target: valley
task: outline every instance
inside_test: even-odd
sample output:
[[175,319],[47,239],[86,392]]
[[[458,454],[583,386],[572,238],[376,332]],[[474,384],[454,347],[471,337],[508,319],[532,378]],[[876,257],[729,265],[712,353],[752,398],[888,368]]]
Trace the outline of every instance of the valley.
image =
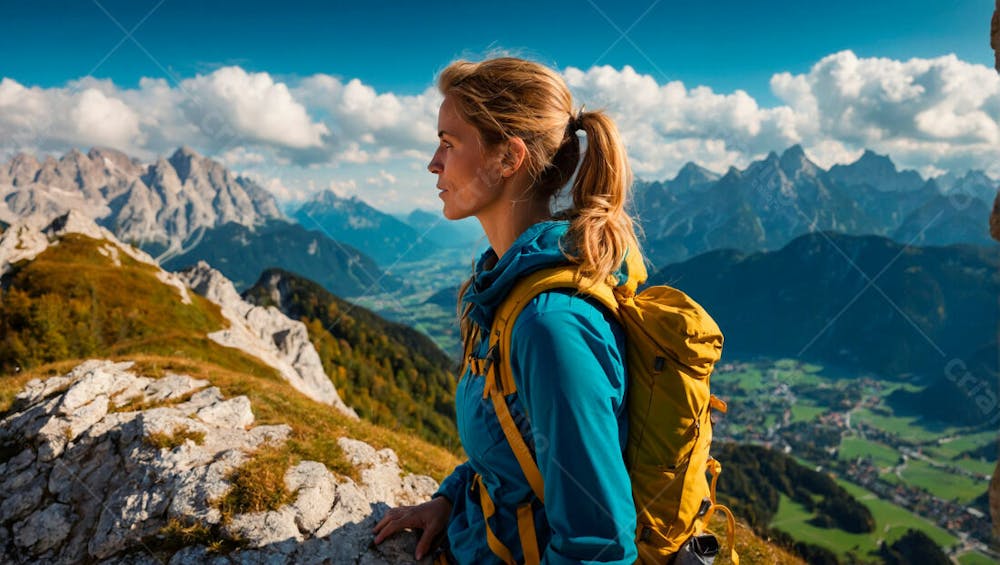
[[728,413],[720,416],[715,428],[716,440],[765,445],[793,456],[801,462],[834,475],[842,486],[869,507],[879,526],[870,534],[853,534],[808,523],[814,513],[784,495],[770,527],[786,532],[796,539],[825,547],[845,556],[850,551],[862,558],[882,541],[893,542],[909,528],[919,529],[965,564],[998,558],[986,548],[990,533],[985,494],[996,457],[981,457],[976,454],[996,446],[997,432],[987,424],[979,427],[941,426],[912,416],[895,414],[884,400],[895,390],[919,388],[910,384],[888,381],[863,374],[853,375],[790,359],[722,363],[713,375],[713,391],[730,405]]

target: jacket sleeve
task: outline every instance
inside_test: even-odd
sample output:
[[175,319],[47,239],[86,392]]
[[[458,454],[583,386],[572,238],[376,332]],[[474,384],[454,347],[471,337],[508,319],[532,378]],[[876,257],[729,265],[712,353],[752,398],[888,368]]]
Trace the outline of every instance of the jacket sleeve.
[[606,319],[602,310],[584,299],[557,292],[540,294],[517,319],[511,345],[511,368],[532,429],[539,467],[545,483],[545,506],[552,536],[541,561],[548,564],[577,563],[632,563],[638,558],[634,541],[636,518],[630,483],[622,453],[626,437],[624,339],[619,322]]
[[458,498],[469,485],[474,472],[469,463],[465,462],[457,466],[450,475],[443,480],[438,489],[432,497],[444,496],[453,505],[457,502]]

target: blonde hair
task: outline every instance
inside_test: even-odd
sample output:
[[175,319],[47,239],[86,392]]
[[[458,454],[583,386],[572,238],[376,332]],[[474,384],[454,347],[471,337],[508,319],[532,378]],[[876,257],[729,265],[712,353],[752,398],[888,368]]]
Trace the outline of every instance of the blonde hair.
[[[440,93],[450,97],[463,118],[477,129],[487,147],[493,147],[511,138],[520,138],[527,148],[526,165],[531,181],[530,197],[552,199],[576,175],[571,189],[572,207],[560,215],[571,222],[562,251],[568,260],[578,265],[578,275],[600,283],[618,269],[627,252],[640,253],[633,222],[626,209],[632,178],[623,142],[612,119],[602,111],[575,112],[571,93],[560,75],[544,65],[515,57],[499,57],[478,62],[455,61],[441,72],[438,82]],[[583,130],[587,137],[586,148],[581,159],[577,130]],[[468,281],[459,293],[460,314],[465,323],[465,312],[461,312],[461,298],[468,286]]]

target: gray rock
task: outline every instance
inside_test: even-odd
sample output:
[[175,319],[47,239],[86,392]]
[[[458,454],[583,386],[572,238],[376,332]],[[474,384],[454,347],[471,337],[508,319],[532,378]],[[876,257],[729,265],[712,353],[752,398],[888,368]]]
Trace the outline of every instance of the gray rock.
[[193,391],[203,388],[209,384],[206,380],[194,379],[189,376],[172,373],[167,373],[162,378],[154,380],[147,385],[144,391],[145,401],[152,404],[178,399]]
[[219,427],[236,428],[246,428],[252,425],[254,421],[254,417],[250,407],[249,399],[244,396],[240,396],[204,407],[197,411],[197,418],[207,424]]
[[106,225],[114,226],[118,236],[124,240],[161,243],[176,248],[198,230],[234,222],[247,226],[259,225],[268,219],[282,217],[273,195],[251,181],[234,175],[220,163],[199,155],[188,148],[181,148],[168,158],[161,157],[152,163],[142,163],[116,150],[96,148],[84,154],[75,149],[58,159],[48,158],[41,162],[29,155],[19,154],[0,168],[0,195],[6,197],[0,203],[0,221],[36,215],[47,220],[71,210],[83,219],[99,219]]
[[35,454],[30,447],[26,447],[15,456],[8,461],[4,473],[5,477],[22,470],[35,461]]
[[198,410],[224,400],[219,388],[213,386],[193,394],[189,400],[176,406],[177,409],[185,413],[196,413]]
[[[130,364],[90,361],[55,379],[56,387],[45,381],[32,382],[21,394],[19,403],[0,423],[0,437],[25,443],[23,450],[4,464],[0,493],[0,560],[55,562],[97,560],[115,563],[145,563],[156,558],[143,550],[143,540],[155,537],[172,518],[212,526],[223,537],[244,539],[248,546],[226,556],[211,556],[204,547],[185,548],[172,557],[171,562],[254,563],[377,563],[409,561],[417,539],[407,532],[374,548],[371,526],[390,505],[421,502],[437,489],[433,479],[402,474],[396,453],[345,437],[337,442],[360,472],[360,485],[348,479],[337,479],[323,464],[304,460],[285,472],[286,485],[295,494],[293,502],[272,511],[232,515],[224,525],[217,503],[232,488],[227,478],[262,444],[280,445],[291,436],[292,428],[286,424],[253,427],[252,407],[247,397],[223,398],[219,389],[184,375],[169,375],[158,380],[132,373]],[[150,433],[171,434],[183,429],[204,433],[204,442],[186,441],[171,449],[149,446]],[[126,397],[172,402],[190,395],[186,401],[127,412],[107,412],[107,407]]]
[[230,485],[226,480],[227,475],[245,461],[246,455],[237,450],[231,450],[222,454],[217,460],[206,467],[196,467],[179,475],[176,479],[175,493],[168,511],[168,517],[198,520],[207,524],[218,524],[221,519],[221,512],[211,504],[221,498],[229,491]]
[[0,507],[0,521],[7,522],[19,519],[25,516],[41,502],[43,494],[43,485],[41,479],[32,484],[19,489],[20,490],[4,492],[5,497]]
[[317,401],[329,404],[347,416],[357,419],[357,414],[342,401],[328,376],[324,372],[319,356],[308,337],[308,333],[303,323],[289,318],[276,308],[255,306],[242,299],[231,282],[203,261],[178,274],[192,290],[219,306],[223,315],[230,323],[231,327],[209,334],[209,338],[223,345],[241,350],[261,360],[275,369],[296,389]]
[[336,486],[332,473],[321,463],[309,461],[303,461],[288,471],[285,476],[286,487],[297,496],[291,508],[295,511],[295,523],[303,533],[310,534],[318,529],[329,515],[335,501],[336,493]]
[[232,538],[246,540],[251,547],[261,547],[289,540],[301,541],[303,538],[296,524],[296,511],[290,507],[285,506],[276,511],[240,514],[233,517],[229,523],[223,526],[223,532]]
[[35,553],[42,553],[55,547],[64,540],[69,533],[71,528],[72,513],[70,507],[64,504],[54,503],[43,510],[33,514],[25,520],[14,526],[15,535],[14,540],[19,547],[30,550]]

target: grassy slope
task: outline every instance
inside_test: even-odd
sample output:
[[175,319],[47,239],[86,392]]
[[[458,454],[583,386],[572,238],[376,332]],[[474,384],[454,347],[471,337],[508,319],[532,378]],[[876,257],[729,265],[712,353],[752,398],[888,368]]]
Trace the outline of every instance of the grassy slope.
[[[335,439],[345,435],[368,442],[377,448],[389,447],[396,450],[405,469],[442,479],[460,461],[453,453],[421,440],[401,430],[396,431],[348,419],[326,405],[313,401],[287,385],[273,369],[243,352],[216,344],[205,336],[228,325],[217,306],[191,292],[192,304],[182,305],[178,291],[155,278],[156,269],[120,254],[120,268],[98,250],[107,243],[69,234],[32,261],[18,265],[0,302],[0,410],[7,410],[14,396],[30,378],[62,374],[86,357],[139,361],[138,371],[158,376],[167,370],[207,379],[227,396],[246,394],[251,400],[258,424],[286,423],[293,427],[292,450],[297,457],[322,461],[337,472],[350,475],[353,471],[343,458]],[[25,369],[14,375],[16,365]]]

